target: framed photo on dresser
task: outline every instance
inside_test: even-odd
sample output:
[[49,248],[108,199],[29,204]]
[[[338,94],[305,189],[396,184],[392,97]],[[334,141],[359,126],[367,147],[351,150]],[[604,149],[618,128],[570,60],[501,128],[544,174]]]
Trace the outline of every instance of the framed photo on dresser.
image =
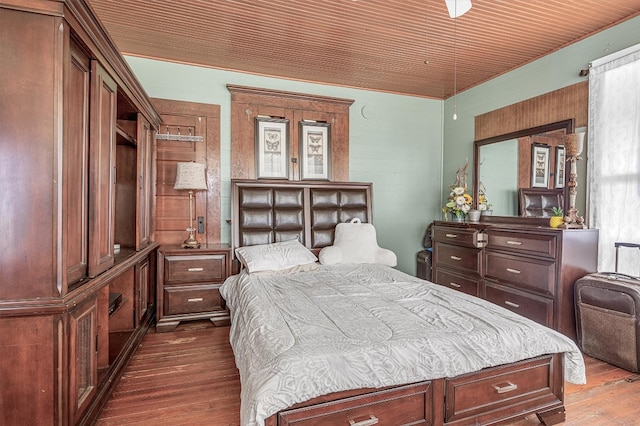
[[565,174],[565,163],[566,159],[565,154],[565,149],[563,145],[558,145],[555,149],[555,189],[564,188]]

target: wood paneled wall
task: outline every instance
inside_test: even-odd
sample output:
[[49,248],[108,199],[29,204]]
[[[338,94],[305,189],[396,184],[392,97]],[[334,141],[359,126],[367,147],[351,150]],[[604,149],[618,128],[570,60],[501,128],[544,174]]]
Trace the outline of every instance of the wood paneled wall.
[[576,128],[587,126],[588,114],[588,81],[569,86],[480,115],[475,117],[475,140],[480,140],[562,120],[573,118]]
[[353,100],[248,87],[228,85],[231,96],[231,179],[256,179],[255,140],[255,116],[268,116],[289,119],[289,180],[300,180],[299,139],[299,124],[302,119],[330,123],[330,133],[331,181],[349,181],[349,108]]

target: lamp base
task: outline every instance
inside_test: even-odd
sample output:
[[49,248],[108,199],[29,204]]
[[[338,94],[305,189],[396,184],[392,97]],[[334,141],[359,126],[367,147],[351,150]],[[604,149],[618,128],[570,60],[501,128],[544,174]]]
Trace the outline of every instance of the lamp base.
[[181,244],[182,248],[200,248],[200,244],[195,237],[194,233],[195,229],[193,228],[188,228],[187,231],[189,231],[189,235],[187,239]]
[[564,223],[559,227],[567,229],[585,229],[587,228],[584,222],[584,218],[578,215],[578,210],[574,208],[570,208],[569,215],[564,217]]

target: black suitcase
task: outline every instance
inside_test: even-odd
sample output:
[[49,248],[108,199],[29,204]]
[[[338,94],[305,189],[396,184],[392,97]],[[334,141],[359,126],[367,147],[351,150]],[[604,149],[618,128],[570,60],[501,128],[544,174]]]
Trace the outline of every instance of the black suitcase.
[[[579,348],[586,354],[635,373],[640,372],[640,278],[614,272],[612,273],[596,273],[590,274],[578,280],[575,285],[575,292],[576,328]],[[618,251],[620,247],[640,248],[640,244],[616,242],[616,272],[618,268]]]

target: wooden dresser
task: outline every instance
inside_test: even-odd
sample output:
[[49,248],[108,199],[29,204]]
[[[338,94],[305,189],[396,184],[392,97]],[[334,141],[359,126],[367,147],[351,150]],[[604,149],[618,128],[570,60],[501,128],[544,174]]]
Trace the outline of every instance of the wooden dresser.
[[471,223],[435,222],[433,229],[433,282],[486,299],[549,327],[557,330],[575,340],[576,336],[573,291],[575,280],[597,269],[597,256],[598,231],[593,229],[555,229],[547,227],[492,223]]
[[200,319],[208,319],[216,325],[229,325],[230,316],[218,288],[231,273],[231,250],[229,245],[213,244],[205,244],[197,249],[186,249],[179,246],[162,246],[159,251],[157,290],[158,297],[156,330],[160,332],[174,330],[181,321]]

